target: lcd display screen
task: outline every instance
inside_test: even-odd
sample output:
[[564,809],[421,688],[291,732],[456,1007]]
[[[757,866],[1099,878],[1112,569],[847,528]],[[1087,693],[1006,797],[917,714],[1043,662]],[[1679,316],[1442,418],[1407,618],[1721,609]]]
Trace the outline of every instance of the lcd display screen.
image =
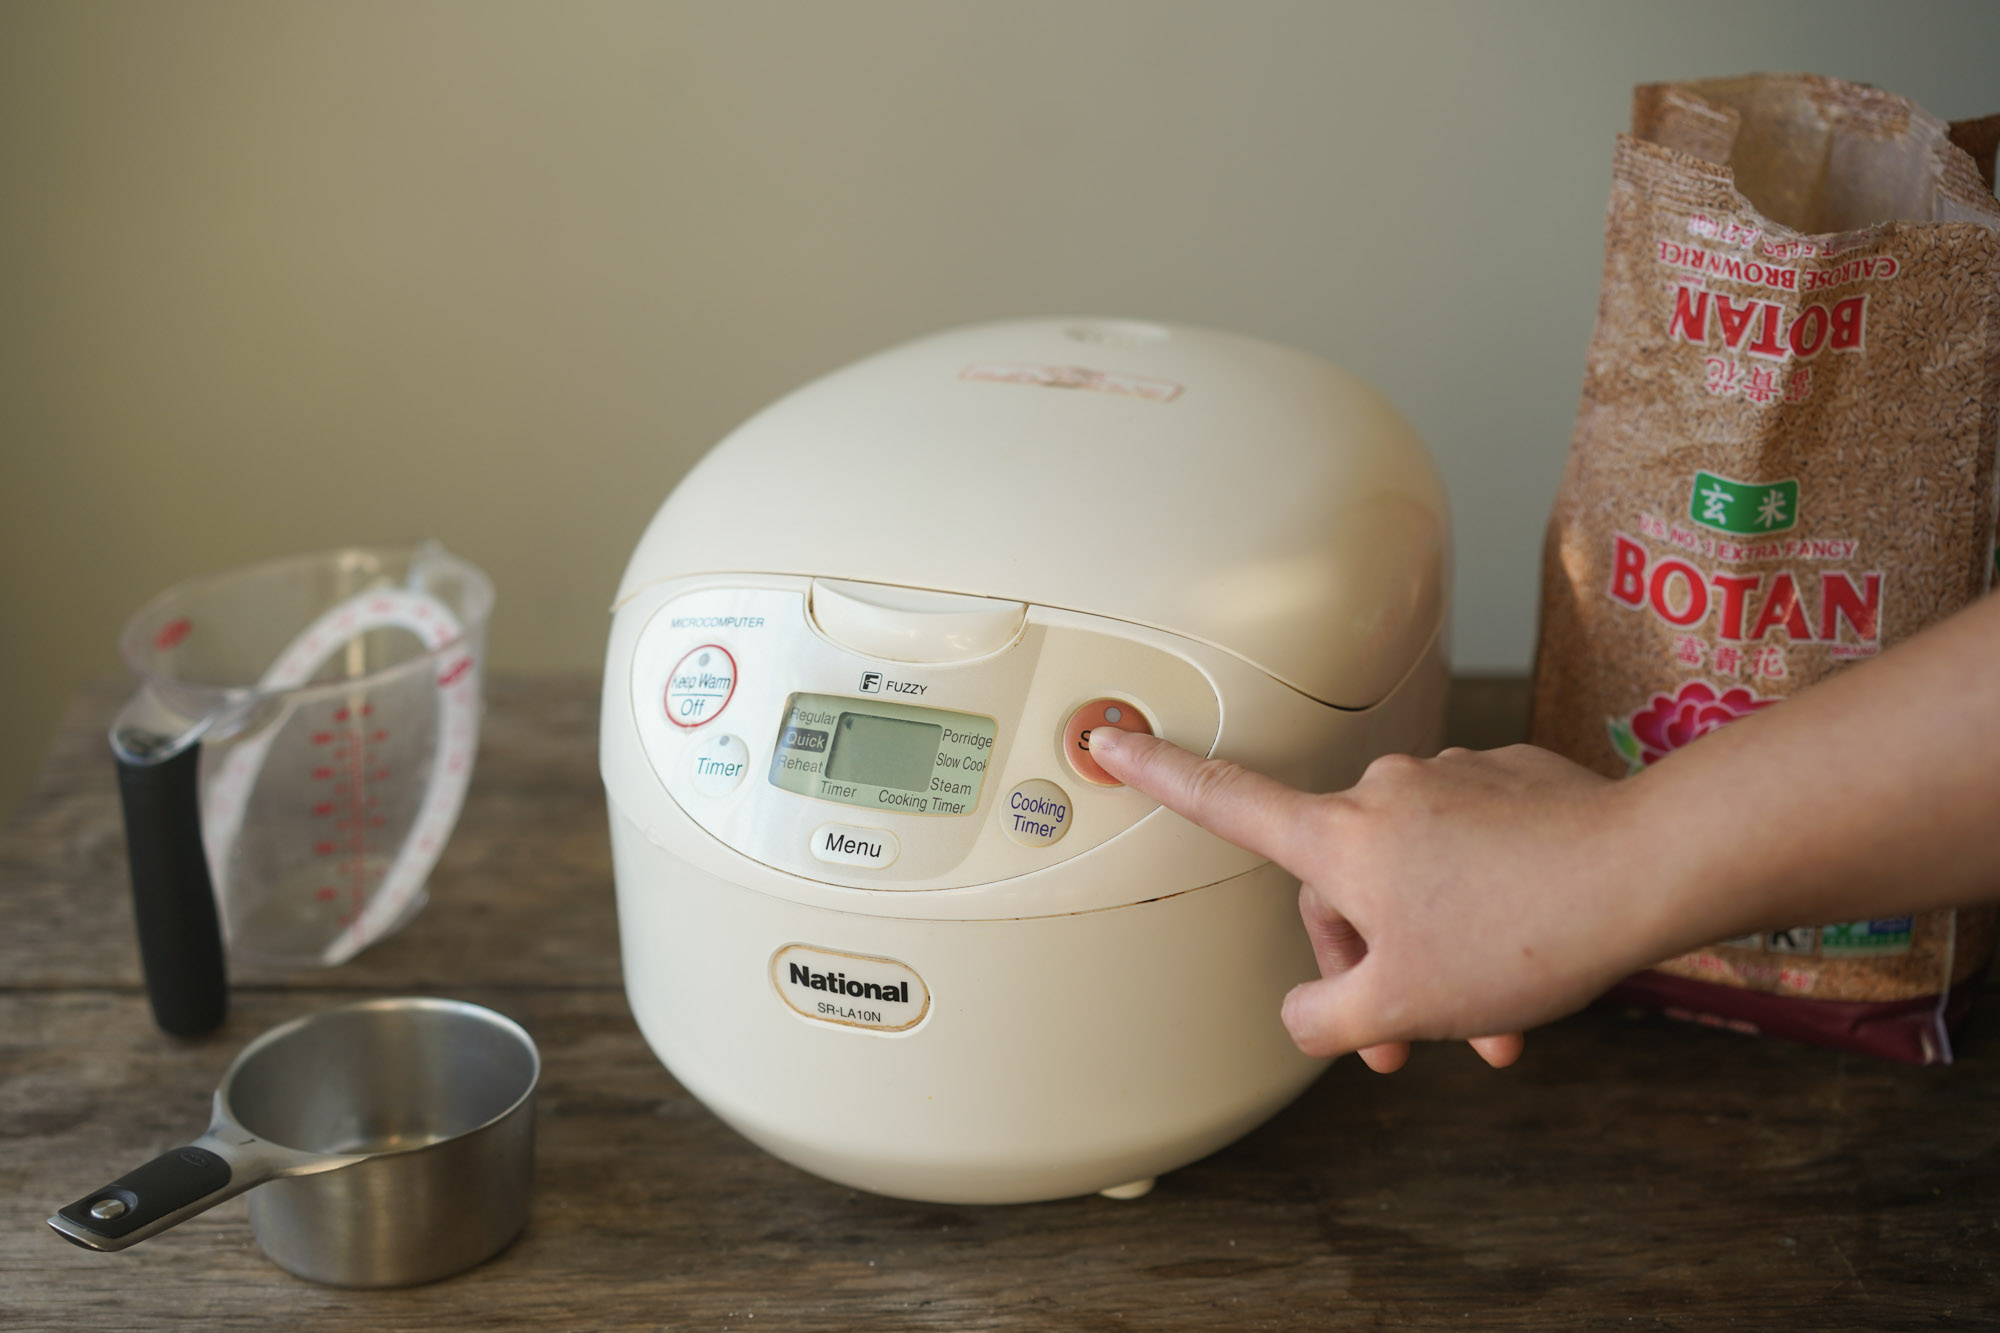
[[937,760],[944,729],[940,725],[844,711],[836,723],[825,770],[827,779],[919,792],[928,790]]
[[857,807],[907,815],[962,816],[975,812],[989,764],[993,761],[998,727],[990,716],[880,700],[801,692],[789,696],[779,725],[768,776],[770,784],[799,795]]

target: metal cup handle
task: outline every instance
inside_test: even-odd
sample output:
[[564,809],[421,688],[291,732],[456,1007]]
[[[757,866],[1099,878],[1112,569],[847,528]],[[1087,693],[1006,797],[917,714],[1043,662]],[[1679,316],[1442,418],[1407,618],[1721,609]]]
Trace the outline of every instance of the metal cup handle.
[[289,1149],[261,1140],[230,1120],[220,1107],[208,1132],[189,1144],[174,1148],[58,1210],[47,1219],[48,1225],[76,1245],[102,1253],[122,1250],[273,1178],[329,1171],[364,1159],[359,1156],[332,1156]]

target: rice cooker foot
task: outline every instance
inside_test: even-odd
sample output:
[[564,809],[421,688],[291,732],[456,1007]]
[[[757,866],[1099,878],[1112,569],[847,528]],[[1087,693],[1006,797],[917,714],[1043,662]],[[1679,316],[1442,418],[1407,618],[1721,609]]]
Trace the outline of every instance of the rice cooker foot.
[[1156,1178],[1148,1177],[1100,1190],[1100,1194],[1105,1197],[1120,1200],[1136,1200],[1149,1194],[1155,1186]]

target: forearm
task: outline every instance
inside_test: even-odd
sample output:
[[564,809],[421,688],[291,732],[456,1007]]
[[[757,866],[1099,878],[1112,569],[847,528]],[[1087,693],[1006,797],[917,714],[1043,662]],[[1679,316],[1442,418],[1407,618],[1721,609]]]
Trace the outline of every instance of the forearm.
[[1892,915],[2000,897],[2000,598],[1988,598],[1874,660],[1861,664],[1783,703],[1713,733],[1606,792],[1612,825],[1630,839],[1641,952],[1657,947],[1659,957],[1756,929]]
[[[1310,795],[1220,760],[1204,760],[1156,739],[1104,729],[1092,751],[1120,779],[1215,833],[1279,863],[1300,877],[1302,915],[1322,974],[1287,997],[1284,1022],[1304,1051],[1320,1056],[1361,1049],[1376,1068],[1394,1068],[1408,1040],[1517,1032],[1577,1009],[1622,976],[1691,948],[1759,929],[1895,915],[2000,895],[2000,598],[1993,598],[1874,660],[1677,749],[1639,775],[1614,783],[1544,749],[1451,750],[1430,761],[1384,756],[1345,792]],[[1510,1060],[1519,1042],[1508,1038],[1481,1048],[1496,1064]]]

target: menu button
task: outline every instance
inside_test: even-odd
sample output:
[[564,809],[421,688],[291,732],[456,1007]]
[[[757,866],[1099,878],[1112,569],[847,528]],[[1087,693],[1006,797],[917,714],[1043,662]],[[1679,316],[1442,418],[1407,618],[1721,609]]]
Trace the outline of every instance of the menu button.
[[900,850],[896,836],[886,830],[831,823],[818,826],[811,835],[810,850],[815,858],[827,863],[872,868],[887,867],[896,860]]

